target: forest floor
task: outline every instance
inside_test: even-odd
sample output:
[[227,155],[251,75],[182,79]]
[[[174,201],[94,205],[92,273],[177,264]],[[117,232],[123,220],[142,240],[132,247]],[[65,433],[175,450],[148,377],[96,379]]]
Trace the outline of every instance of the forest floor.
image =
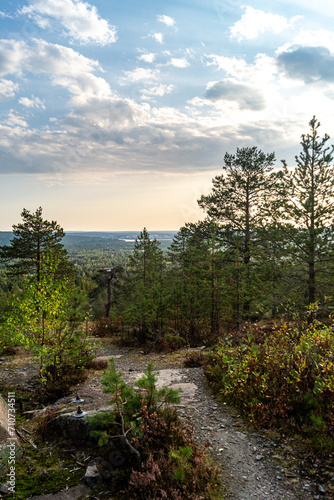
[[[325,489],[319,480],[318,472],[321,464],[316,461],[304,467],[305,458],[297,451],[298,445],[293,438],[288,438],[263,429],[256,431],[246,424],[236,410],[219,401],[213,396],[203,372],[202,368],[184,368],[184,361],[188,353],[197,349],[187,349],[169,354],[146,354],[142,351],[114,347],[108,339],[101,339],[100,346],[97,351],[97,356],[103,359],[114,357],[117,371],[121,369],[127,382],[132,383],[141,376],[149,361],[153,362],[154,369],[160,372],[158,385],[182,389],[181,402],[177,407],[180,416],[187,426],[193,427],[196,439],[200,443],[205,444],[214,462],[221,470],[221,481],[224,486],[221,498],[233,500],[260,500],[269,499],[278,500],[334,498],[331,492]],[[5,358],[1,361],[2,387],[20,384],[27,391],[33,391],[32,376],[36,376],[37,366],[32,364],[30,357],[17,356]],[[94,410],[107,406],[108,395],[104,394],[100,380],[102,371],[90,370],[86,381],[73,389],[71,395],[58,401],[57,404],[68,404],[77,393],[86,401],[82,406],[85,411]],[[65,498],[63,493],[33,497],[37,500]],[[66,491],[66,498],[78,499],[78,490]]]

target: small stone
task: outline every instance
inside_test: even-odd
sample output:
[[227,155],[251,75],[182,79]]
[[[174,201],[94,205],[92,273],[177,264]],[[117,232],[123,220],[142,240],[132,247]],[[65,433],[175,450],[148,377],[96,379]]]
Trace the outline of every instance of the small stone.
[[88,486],[92,488],[101,483],[102,482],[102,478],[100,474],[96,464],[92,465],[89,465],[86,470],[85,477],[85,481]]
[[319,493],[324,494],[326,493],[325,489],[320,485],[318,485],[318,489]]
[[256,457],[255,457],[257,461],[259,461],[263,459],[263,455],[256,455]]

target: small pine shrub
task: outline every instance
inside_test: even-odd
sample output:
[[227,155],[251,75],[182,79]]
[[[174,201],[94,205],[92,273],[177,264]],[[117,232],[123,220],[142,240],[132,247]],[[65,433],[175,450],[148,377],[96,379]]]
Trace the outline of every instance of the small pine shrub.
[[108,484],[115,494],[122,493],[124,497],[134,500],[180,500],[186,498],[190,500],[211,499],[217,490],[217,469],[208,463],[204,449],[199,449],[193,439],[191,430],[182,426],[176,411],[170,406],[180,401],[178,391],[165,387],[157,390],[157,373],[153,371],[152,363],[149,363],[143,377],[135,383],[135,387],[125,384],[121,372],[116,371],[114,361],[111,360],[109,368],[103,375],[102,380],[106,392],[111,394],[114,405],[111,411],[106,414],[100,414],[89,420],[93,436],[98,439],[106,454],[108,445],[117,437],[127,449],[127,463],[133,467],[124,469],[112,478],[112,484]]

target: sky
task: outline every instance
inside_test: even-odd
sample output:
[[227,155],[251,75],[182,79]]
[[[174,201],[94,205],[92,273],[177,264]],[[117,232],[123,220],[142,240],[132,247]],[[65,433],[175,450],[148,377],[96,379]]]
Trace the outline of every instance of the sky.
[[300,151],[300,136],[309,131],[308,121],[315,115],[321,122],[320,135],[327,133],[334,138],[334,11],[328,8],[327,0],[252,1],[220,0],[122,0],[31,0],[15,1],[1,0],[0,12],[0,230],[7,231],[20,221],[23,207],[34,212],[41,205],[45,219],[57,221],[65,230],[140,230],[144,227],[153,230],[177,230],[187,222],[194,222],[205,216],[196,203],[199,197],[210,192],[213,177],[221,173],[225,153],[235,154],[237,148],[256,146],[266,153],[275,152],[277,169],[284,158],[291,167]]

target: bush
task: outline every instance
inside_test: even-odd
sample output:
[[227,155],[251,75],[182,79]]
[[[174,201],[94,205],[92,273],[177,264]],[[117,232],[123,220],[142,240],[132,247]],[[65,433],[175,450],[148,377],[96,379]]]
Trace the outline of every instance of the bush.
[[241,343],[234,344],[231,340],[222,341],[209,362],[206,371],[208,377],[224,398],[244,412],[251,421],[258,425],[267,427],[276,426],[287,426],[311,436],[315,433],[329,436],[334,430],[334,339],[332,328],[316,322],[309,326],[306,321],[300,326],[294,325],[289,328],[286,324],[274,329],[262,344],[255,342],[251,329]]
[[164,336],[159,339],[158,348],[158,350],[165,352],[172,352],[180,349],[186,345],[186,343],[185,339],[176,335],[169,334],[165,334]]
[[108,360],[106,359],[100,359],[97,358],[89,360],[85,365],[86,370],[87,369],[98,370],[104,370],[108,368]]
[[214,467],[207,464],[203,453],[189,446],[185,446],[171,451],[168,456],[161,451],[154,455],[151,453],[143,464],[140,471],[133,470],[130,476],[128,487],[123,492],[127,497],[133,500],[186,500],[211,499],[216,498],[217,473]]
[[184,362],[184,366],[188,368],[199,367],[205,366],[206,363],[208,359],[208,357],[201,352],[193,352],[188,354],[185,358]]
[[98,320],[91,323],[90,328],[91,326],[91,331],[93,336],[102,337],[110,337],[118,331],[118,327],[117,329],[114,324],[110,318],[103,317]]

